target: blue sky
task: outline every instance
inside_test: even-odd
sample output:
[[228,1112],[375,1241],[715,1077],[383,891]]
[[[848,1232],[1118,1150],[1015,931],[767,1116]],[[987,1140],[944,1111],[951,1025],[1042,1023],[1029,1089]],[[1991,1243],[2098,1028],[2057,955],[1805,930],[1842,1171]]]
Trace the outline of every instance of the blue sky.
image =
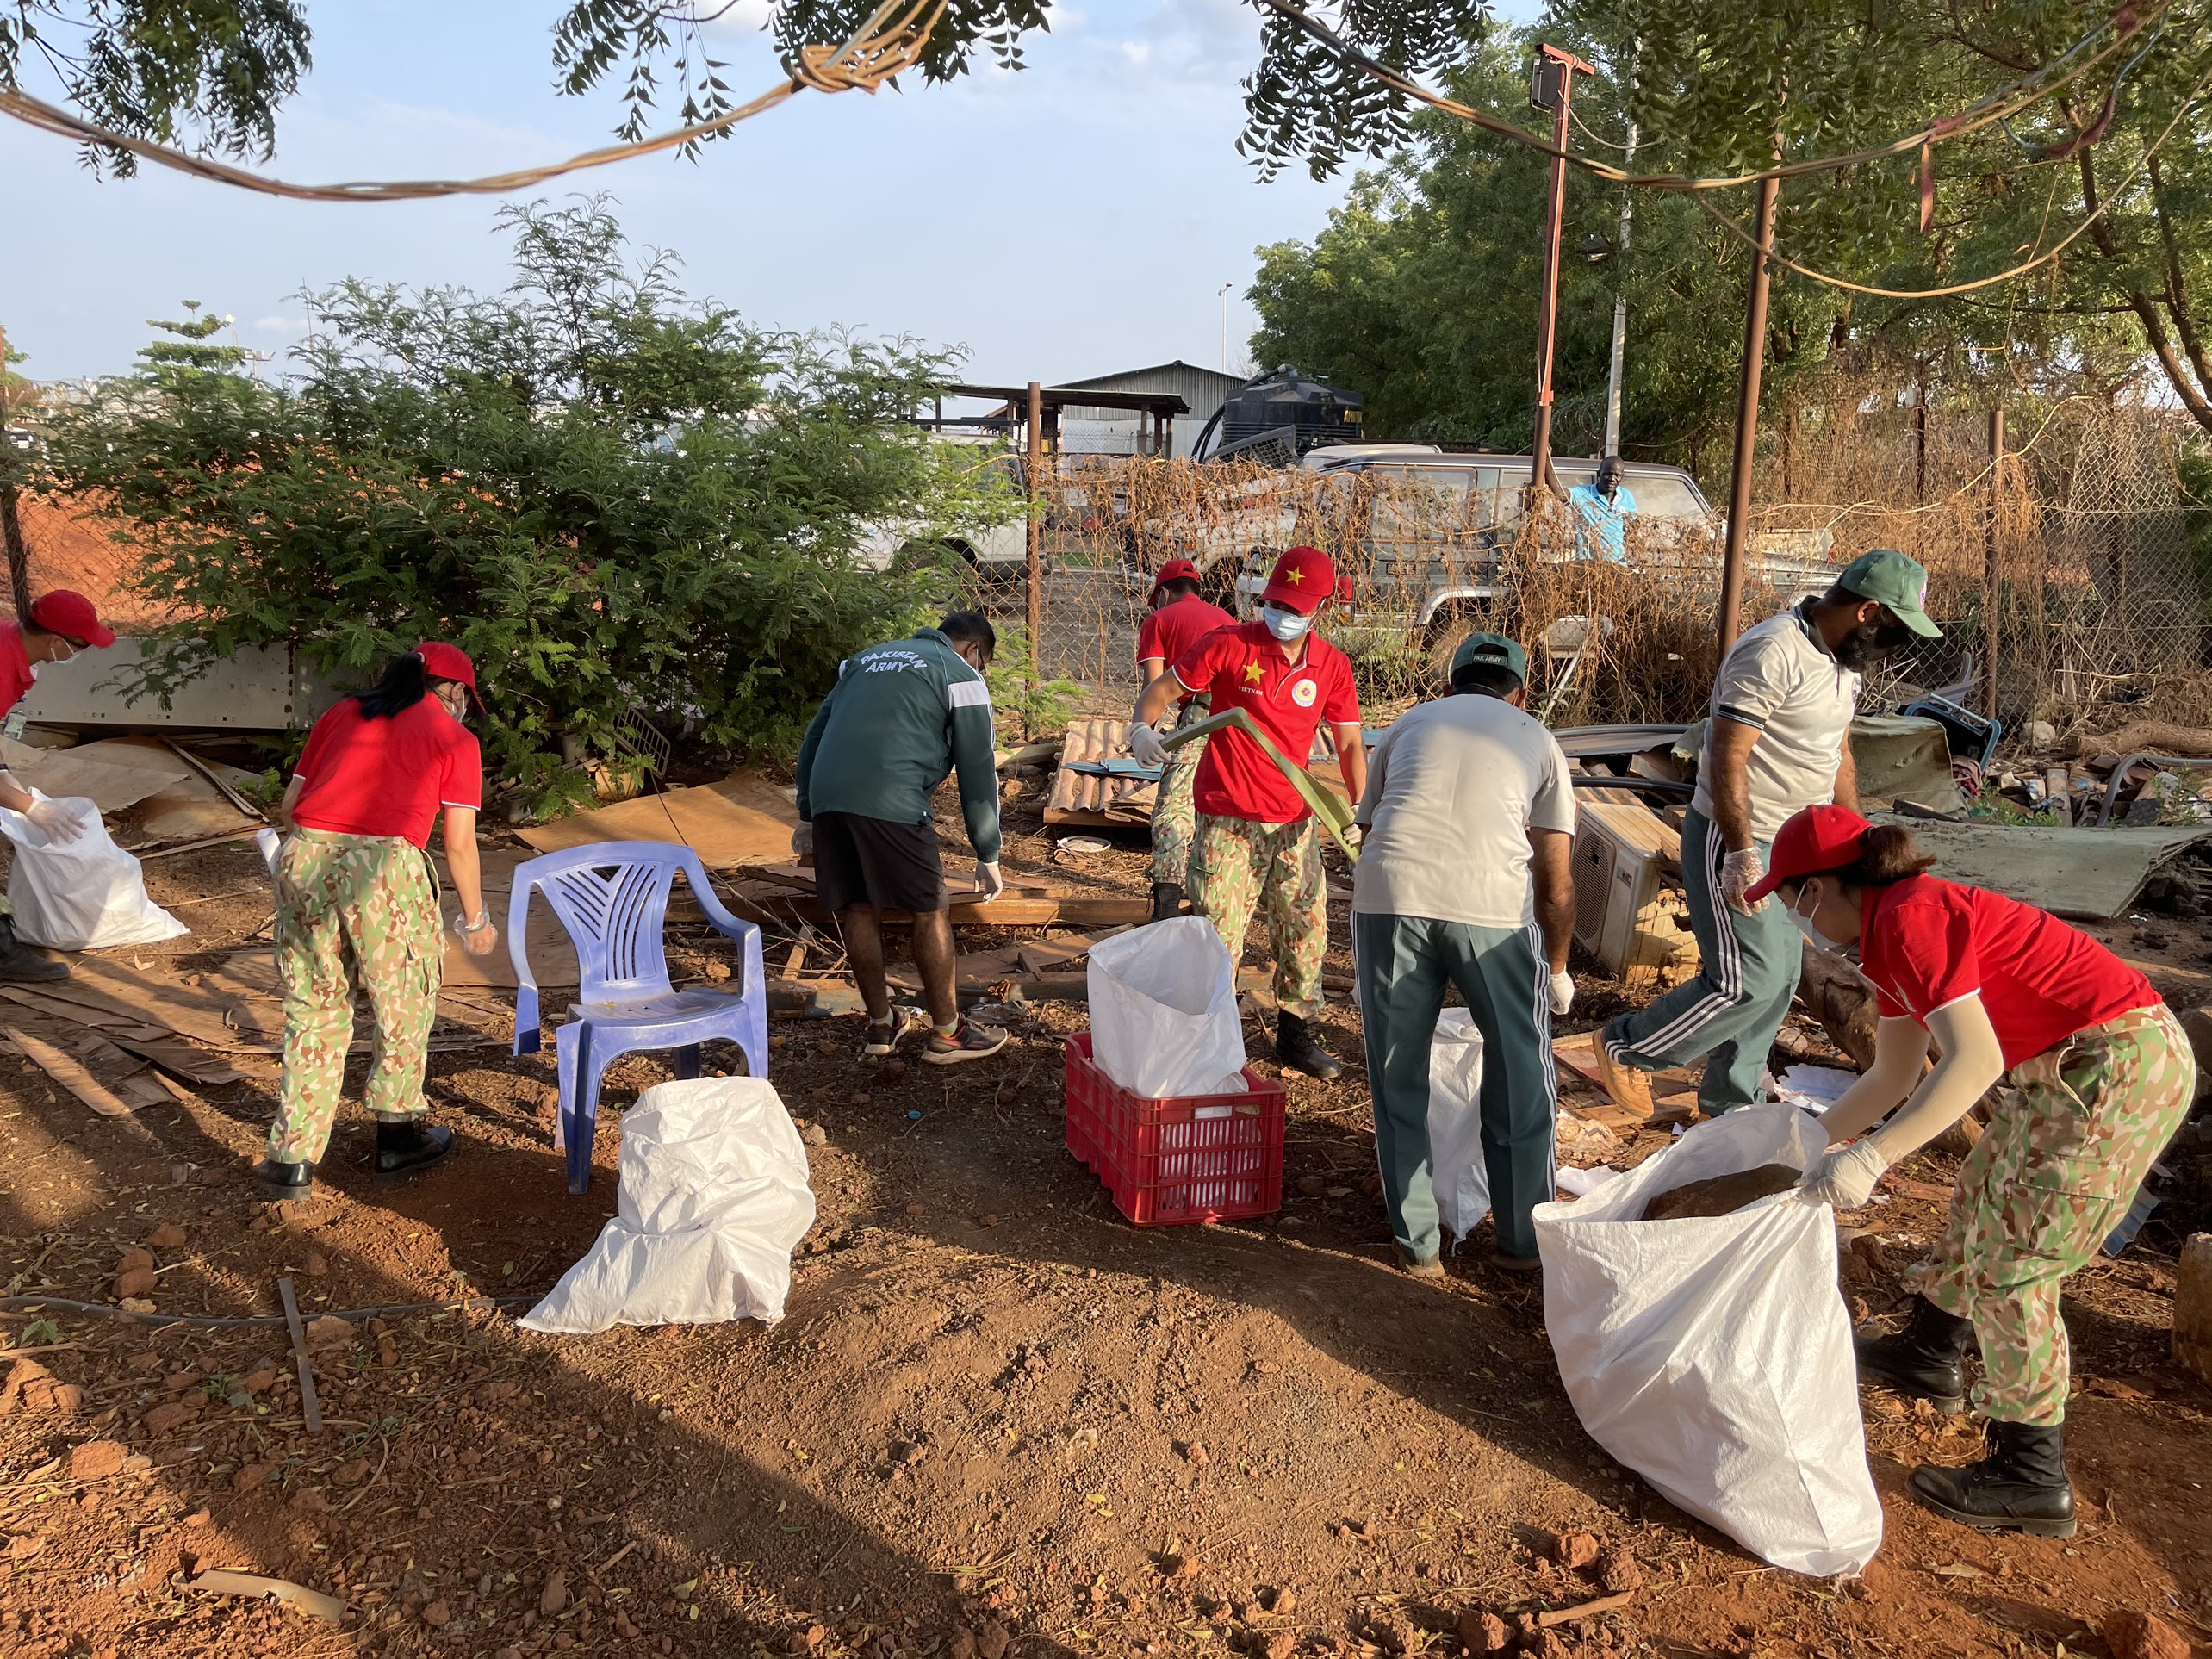
[[[1241,369],[1253,316],[1242,298],[1260,244],[1314,233],[1347,181],[1315,184],[1300,172],[1263,184],[1232,147],[1243,115],[1237,83],[1257,57],[1257,17],[1240,0],[1083,0],[1053,7],[1053,31],[1028,43],[1028,69],[878,96],[804,94],[710,146],[697,163],[651,157],[557,182],[539,194],[607,190],[634,239],[681,254],[689,287],[771,326],[851,326],[966,347],[971,376],[993,382],[1069,379],[1176,358],[1217,366],[1223,352],[1220,287],[1231,282],[1230,359]],[[0,317],[35,378],[69,378],[127,369],[153,316],[174,316],[184,297],[235,317],[241,344],[280,353],[304,332],[296,291],[350,276],[413,283],[503,284],[505,251],[492,199],[330,206],[265,199],[148,166],[133,181],[96,180],[63,141],[0,121],[0,165],[22,256],[0,262]],[[548,23],[557,8],[499,1],[348,0],[309,6],[316,68],[280,121],[278,153],[264,170],[298,181],[491,173],[607,143],[618,113],[612,98],[564,99],[552,90]],[[730,86],[749,96],[778,73],[757,25],[761,0],[744,0],[717,41]]]

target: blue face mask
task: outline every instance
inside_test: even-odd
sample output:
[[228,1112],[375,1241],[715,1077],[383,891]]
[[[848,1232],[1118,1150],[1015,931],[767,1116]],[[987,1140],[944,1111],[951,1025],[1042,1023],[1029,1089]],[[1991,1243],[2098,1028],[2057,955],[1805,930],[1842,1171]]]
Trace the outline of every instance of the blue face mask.
[[1313,618],[1279,605],[1269,604],[1262,606],[1261,618],[1272,637],[1281,643],[1290,643],[1302,637],[1311,628]]

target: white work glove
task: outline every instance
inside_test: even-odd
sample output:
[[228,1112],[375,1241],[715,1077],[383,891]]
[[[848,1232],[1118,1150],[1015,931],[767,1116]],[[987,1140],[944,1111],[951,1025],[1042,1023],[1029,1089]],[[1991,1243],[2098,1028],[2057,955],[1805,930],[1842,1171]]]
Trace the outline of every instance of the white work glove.
[[793,829],[791,837],[791,844],[794,856],[804,857],[811,854],[813,849],[813,827],[811,823],[802,822]]
[[1755,904],[1747,902],[1746,894],[1767,873],[1756,848],[1725,853],[1719,877],[1719,896],[1726,904],[1743,914],[1755,914],[1765,904],[1763,899]]
[[1158,732],[1147,723],[1132,720],[1125,731],[1125,740],[1134,757],[1140,764],[1149,767],[1165,767],[1168,758],[1168,753]]
[[1570,973],[1563,970],[1550,974],[1550,1011],[1555,1018],[1568,1015],[1572,1004],[1575,990],[1575,982]]
[[22,813],[28,822],[40,830],[56,845],[74,842],[85,833],[85,826],[74,817],[63,811],[59,802],[40,797]]
[[1800,1194],[1807,1202],[1828,1203],[1838,1210],[1858,1209],[1869,1202],[1880,1177],[1890,1167],[1890,1158],[1870,1136],[1828,1152],[1800,1187]]
[[462,916],[457,915],[451,925],[468,954],[477,958],[488,954],[498,943],[499,932],[486,907],[472,923]]
[[999,863],[979,861],[976,868],[977,903],[989,903],[1004,891],[1005,884]]

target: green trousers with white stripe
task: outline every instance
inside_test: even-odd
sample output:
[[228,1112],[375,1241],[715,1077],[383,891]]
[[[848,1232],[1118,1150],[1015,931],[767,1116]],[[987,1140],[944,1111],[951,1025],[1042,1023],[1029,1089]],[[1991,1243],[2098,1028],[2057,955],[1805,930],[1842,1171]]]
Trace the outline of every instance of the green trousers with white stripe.
[[1550,1037],[1549,969],[1535,928],[1488,928],[1420,917],[1354,913],[1353,923],[1369,1082],[1372,1098],[1380,1173],[1395,1239],[1416,1260],[1435,1259],[1442,1248],[1428,1124],[1431,1048],[1449,984],[1458,988],[1482,1037],[1482,1136],[1498,1251],[1506,1256],[1533,1259],[1538,1253],[1530,1212],[1553,1196],[1556,1094]]
[[[1712,1117],[1762,1098],[1760,1078],[1800,979],[1803,940],[1779,898],[1771,897],[1752,915],[1732,910],[1717,892],[1725,848],[1718,828],[1693,808],[1687,812],[1681,842],[1685,892],[1702,965],[1698,974],[1637,1012],[1615,1018],[1599,1035],[1612,1059],[1635,1068],[1656,1072],[1706,1057],[1699,1097],[1700,1111]],[[1756,843],[1762,862],[1771,862],[1771,844]]]

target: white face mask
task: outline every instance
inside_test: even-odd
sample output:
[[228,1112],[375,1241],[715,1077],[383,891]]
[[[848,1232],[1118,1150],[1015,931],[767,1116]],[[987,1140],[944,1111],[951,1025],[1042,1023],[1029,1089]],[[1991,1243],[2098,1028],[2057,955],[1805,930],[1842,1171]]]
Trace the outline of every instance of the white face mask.
[[[1788,912],[1791,921],[1816,949],[1832,955],[1842,955],[1846,948],[1830,938],[1816,926],[1811,916],[1819,910],[1819,899],[1809,887],[1801,887],[1797,904],[1793,904]],[[1809,894],[1814,898],[1811,915],[1799,908]]]
[[1302,637],[1311,628],[1313,618],[1278,605],[1268,604],[1262,606],[1261,618],[1272,637],[1281,643],[1289,643]]

